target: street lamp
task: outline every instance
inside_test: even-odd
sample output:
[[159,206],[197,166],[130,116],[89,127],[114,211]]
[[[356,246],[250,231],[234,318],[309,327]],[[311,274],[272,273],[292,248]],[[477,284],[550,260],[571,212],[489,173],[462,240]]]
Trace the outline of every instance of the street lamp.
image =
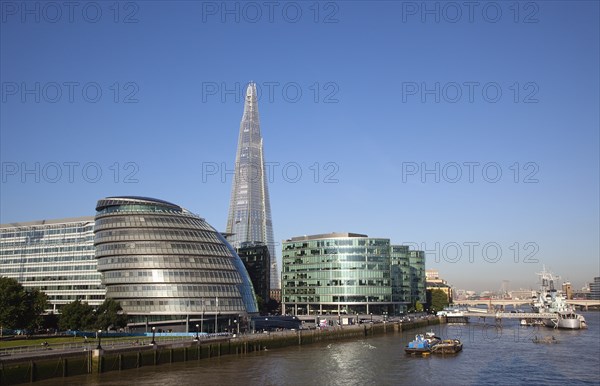
[[198,341],[199,341],[199,326],[200,325],[196,324],[196,336],[195,340]]
[[98,342],[98,344],[96,348],[97,350],[101,350],[102,349],[101,344],[101,334],[102,330],[100,330],[102,329],[98,330],[96,334]]
[[235,318],[234,323],[237,324],[237,335],[239,335],[240,331],[240,321],[239,319],[240,315],[238,315],[238,319],[236,319]]
[[215,335],[218,331],[218,316],[219,306],[218,297],[216,297],[216,304],[215,321]]
[[151,345],[156,345],[155,338],[156,327],[153,326],[152,329],[152,338]]
[[371,311],[370,316],[371,322],[372,324],[373,318],[373,314]]

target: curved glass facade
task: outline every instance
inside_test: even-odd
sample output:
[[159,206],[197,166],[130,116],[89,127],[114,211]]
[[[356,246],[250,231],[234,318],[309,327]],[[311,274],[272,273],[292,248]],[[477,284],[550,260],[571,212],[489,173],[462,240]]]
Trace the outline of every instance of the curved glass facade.
[[407,307],[417,301],[425,303],[425,256],[423,251],[411,251],[408,246],[391,245],[389,239],[375,238],[353,233],[333,233],[317,235],[296,237],[283,242],[282,307],[285,314],[301,315],[317,313],[354,314],[370,313],[396,315],[406,311]]
[[301,314],[309,314],[314,311],[321,312],[363,313],[376,312],[390,308],[393,304],[390,270],[390,239],[370,238],[364,235],[352,234],[331,234],[294,238],[283,243],[282,303],[286,313]]
[[255,296],[248,274],[237,254],[222,236],[203,219],[176,205],[164,201],[141,197],[111,197],[99,200],[96,209],[94,242],[98,264],[106,290],[106,296],[118,300],[129,315],[162,316],[156,319],[167,320],[166,315],[180,320],[182,315],[196,319],[211,315],[215,316],[249,314],[258,313]]

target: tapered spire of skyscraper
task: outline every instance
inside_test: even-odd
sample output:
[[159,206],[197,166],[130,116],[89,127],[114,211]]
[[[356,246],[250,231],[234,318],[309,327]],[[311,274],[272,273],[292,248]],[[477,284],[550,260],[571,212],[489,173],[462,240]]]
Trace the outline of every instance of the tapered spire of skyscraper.
[[[247,243],[264,243],[268,247],[272,265],[276,262],[276,258],[269,197],[263,149],[263,142],[260,129],[256,83],[250,82],[246,91],[243,116],[241,120],[229,211],[226,232],[232,235],[227,239],[236,249]],[[271,288],[279,288],[279,278],[271,273]]]

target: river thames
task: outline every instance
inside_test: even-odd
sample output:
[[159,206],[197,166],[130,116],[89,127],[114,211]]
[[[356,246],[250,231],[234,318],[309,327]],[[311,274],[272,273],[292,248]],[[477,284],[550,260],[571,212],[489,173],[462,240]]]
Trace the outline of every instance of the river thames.
[[[505,320],[501,328],[489,320],[487,324],[476,322],[460,325],[435,325],[430,329],[443,338],[460,338],[464,344],[463,351],[455,355],[445,356],[416,357],[404,354],[403,348],[421,329],[349,341],[342,341],[262,351],[239,357],[234,355],[196,361],[170,364],[124,371],[51,380],[35,383],[39,385],[150,385],[350,385],[509,385],[600,385],[600,312],[584,312],[589,328],[585,330],[555,330],[545,327],[521,327],[516,320]],[[531,340],[536,338],[541,339],[555,337],[557,344],[535,343]]]

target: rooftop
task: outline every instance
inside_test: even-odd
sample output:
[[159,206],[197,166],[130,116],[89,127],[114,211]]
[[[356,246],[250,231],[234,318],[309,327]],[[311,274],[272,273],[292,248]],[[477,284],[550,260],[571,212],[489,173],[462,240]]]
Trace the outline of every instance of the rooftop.
[[75,223],[89,222],[94,223],[94,216],[85,216],[83,217],[68,218],[58,219],[47,219],[25,222],[19,222],[3,224],[0,224],[0,228],[14,228],[19,227],[38,226],[58,224]]
[[369,235],[354,233],[343,233],[331,232],[333,233],[310,235],[308,235],[293,237],[285,241],[293,242],[298,241],[303,241],[320,239],[343,238],[358,237],[367,238]]

